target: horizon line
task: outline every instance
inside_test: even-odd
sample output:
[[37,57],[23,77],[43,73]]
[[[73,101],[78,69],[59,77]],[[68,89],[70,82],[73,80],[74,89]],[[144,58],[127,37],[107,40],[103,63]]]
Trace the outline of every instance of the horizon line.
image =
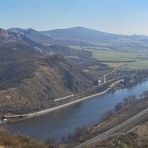
[[2,29],[6,30],[14,28],[23,29],[27,29],[25,30],[30,29],[32,29],[39,32],[45,31],[60,30],[76,28],[83,28],[92,30],[100,32],[112,34],[117,35],[133,36],[148,36],[148,34],[140,34],[134,33],[128,34],[118,33],[107,31],[101,30],[94,28],[83,26],[79,26],[78,24],[78,26],[64,27],[56,28],[46,29],[42,30],[41,28],[41,30],[34,27],[16,27],[2,28],[0,27]]

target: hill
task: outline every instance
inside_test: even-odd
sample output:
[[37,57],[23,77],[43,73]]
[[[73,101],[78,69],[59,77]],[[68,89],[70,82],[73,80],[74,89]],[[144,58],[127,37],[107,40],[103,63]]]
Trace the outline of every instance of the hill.
[[45,35],[44,35],[37,31],[31,28],[27,29],[17,28],[12,28],[8,29],[9,32],[13,32],[20,33],[24,35],[28,38],[36,42],[43,44],[49,44],[54,42],[54,39]]
[[63,29],[59,29],[47,31],[40,32],[51,37],[62,39],[69,39],[76,40],[89,41],[87,42],[94,41],[92,42],[97,41],[101,41],[111,39],[116,39],[120,37],[125,37],[121,35],[110,34],[112,33],[107,33],[99,31],[94,30],[92,29],[81,27],[72,27],[74,28]]
[[[116,50],[120,51],[121,49],[123,51],[129,49],[146,49],[147,51],[148,43],[148,38],[147,36],[139,35],[122,35],[118,34],[108,33],[87,28],[83,27],[72,27],[74,28],[63,29],[59,29],[46,31],[42,31],[41,33],[50,37],[60,39],[66,40],[77,41],[87,43],[87,46],[90,45],[96,46],[99,49],[107,49]],[[76,47],[76,44],[75,45]],[[83,44],[82,45],[83,47]],[[86,44],[85,45],[86,47]]]
[[[0,100],[1,104],[0,106],[2,112],[10,112],[14,113],[23,112],[29,112],[33,110],[39,110],[48,106],[52,105],[52,100],[56,98],[61,97],[84,90],[92,86],[94,82],[94,80],[84,73],[77,67],[69,63],[63,56],[57,55],[45,56],[36,51],[29,43],[31,40],[24,36],[17,33],[10,33],[3,30],[4,34],[7,35],[0,34],[1,39],[0,48]],[[20,38],[15,37],[16,35]],[[16,40],[11,40],[14,38]]]
[[147,36],[139,35],[124,35],[109,33],[83,27],[72,27],[74,28],[60,29],[45,31],[38,31],[30,28],[28,29],[16,28],[12,28],[8,29],[8,31],[13,32],[18,32],[24,35],[30,39],[41,44],[49,46],[51,45],[55,45],[74,46],[78,46],[91,47],[91,46],[95,47],[99,47],[98,49],[102,48],[103,49],[121,50],[130,49],[147,49],[148,45],[148,38]]
[[78,26],[78,27],[69,28],[65,29],[59,29],[46,31],[42,31],[41,33],[47,35],[51,37],[62,39],[70,39],[77,40],[90,41],[88,42],[92,41],[95,42],[109,40],[107,41],[112,40],[110,41],[116,40],[118,39],[124,41],[124,40],[128,40],[135,41],[133,40],[147,41],[148,39],[148,37],[147,36],[137,35],[123,35],[110,33],[99,31],[92,29],[87,28]]
[[60,39],[55,37],[51,37],[40,32],[31,28],[27,29],[17,28],[11,28],[9,29],[8,30],[8,31],[13,32],[20,33],[24,35],[30,39],[41,44],[46,45],[86,45],[89,43],[83,42],[81,41],[71,40],[67,38],[68,39]]

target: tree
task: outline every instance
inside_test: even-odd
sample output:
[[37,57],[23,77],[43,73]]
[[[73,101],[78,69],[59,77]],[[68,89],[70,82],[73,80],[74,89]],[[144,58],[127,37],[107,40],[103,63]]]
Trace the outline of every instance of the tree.
[[133,96],[129,96],[123,99],[123,100],[126,106],[127,105],[132,103],[136,100],[136,96],[132,95]]
[[120,110],[124,105],[124,104],[125,103],[121,102],[119,103],[115,106],[115,110],[116,112]]
[[142,95],[144,99],[148,99],[148,90],[144,91]]

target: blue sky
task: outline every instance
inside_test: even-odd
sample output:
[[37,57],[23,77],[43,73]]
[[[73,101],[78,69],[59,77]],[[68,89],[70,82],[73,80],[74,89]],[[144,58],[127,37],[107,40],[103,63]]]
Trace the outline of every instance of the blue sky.
[[76,26],[82,26],[91,28],[103,31],[124,34],[143,34],[148,35],[148,0],[0,0],[0,19],[1,17],[0,26],[2,28],[19,27],[26,28],[34,28],[38,30],[47,30],[59,28],[66,28]]

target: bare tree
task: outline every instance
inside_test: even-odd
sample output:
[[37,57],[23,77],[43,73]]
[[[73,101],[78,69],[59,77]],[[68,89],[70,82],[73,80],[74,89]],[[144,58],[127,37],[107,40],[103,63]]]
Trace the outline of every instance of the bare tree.
[[126,106],[127,105],[132,103],[136,100],[136,96],[132,95],[133,96],[129,96],[123,99],[123,100]]
[[119,111],[124,105],[124,104],[125,103],[122,102],[118,103],[115,107],[115,111]]
[[148,90],[144,91],[142,95],[144,99],[148,99]]

